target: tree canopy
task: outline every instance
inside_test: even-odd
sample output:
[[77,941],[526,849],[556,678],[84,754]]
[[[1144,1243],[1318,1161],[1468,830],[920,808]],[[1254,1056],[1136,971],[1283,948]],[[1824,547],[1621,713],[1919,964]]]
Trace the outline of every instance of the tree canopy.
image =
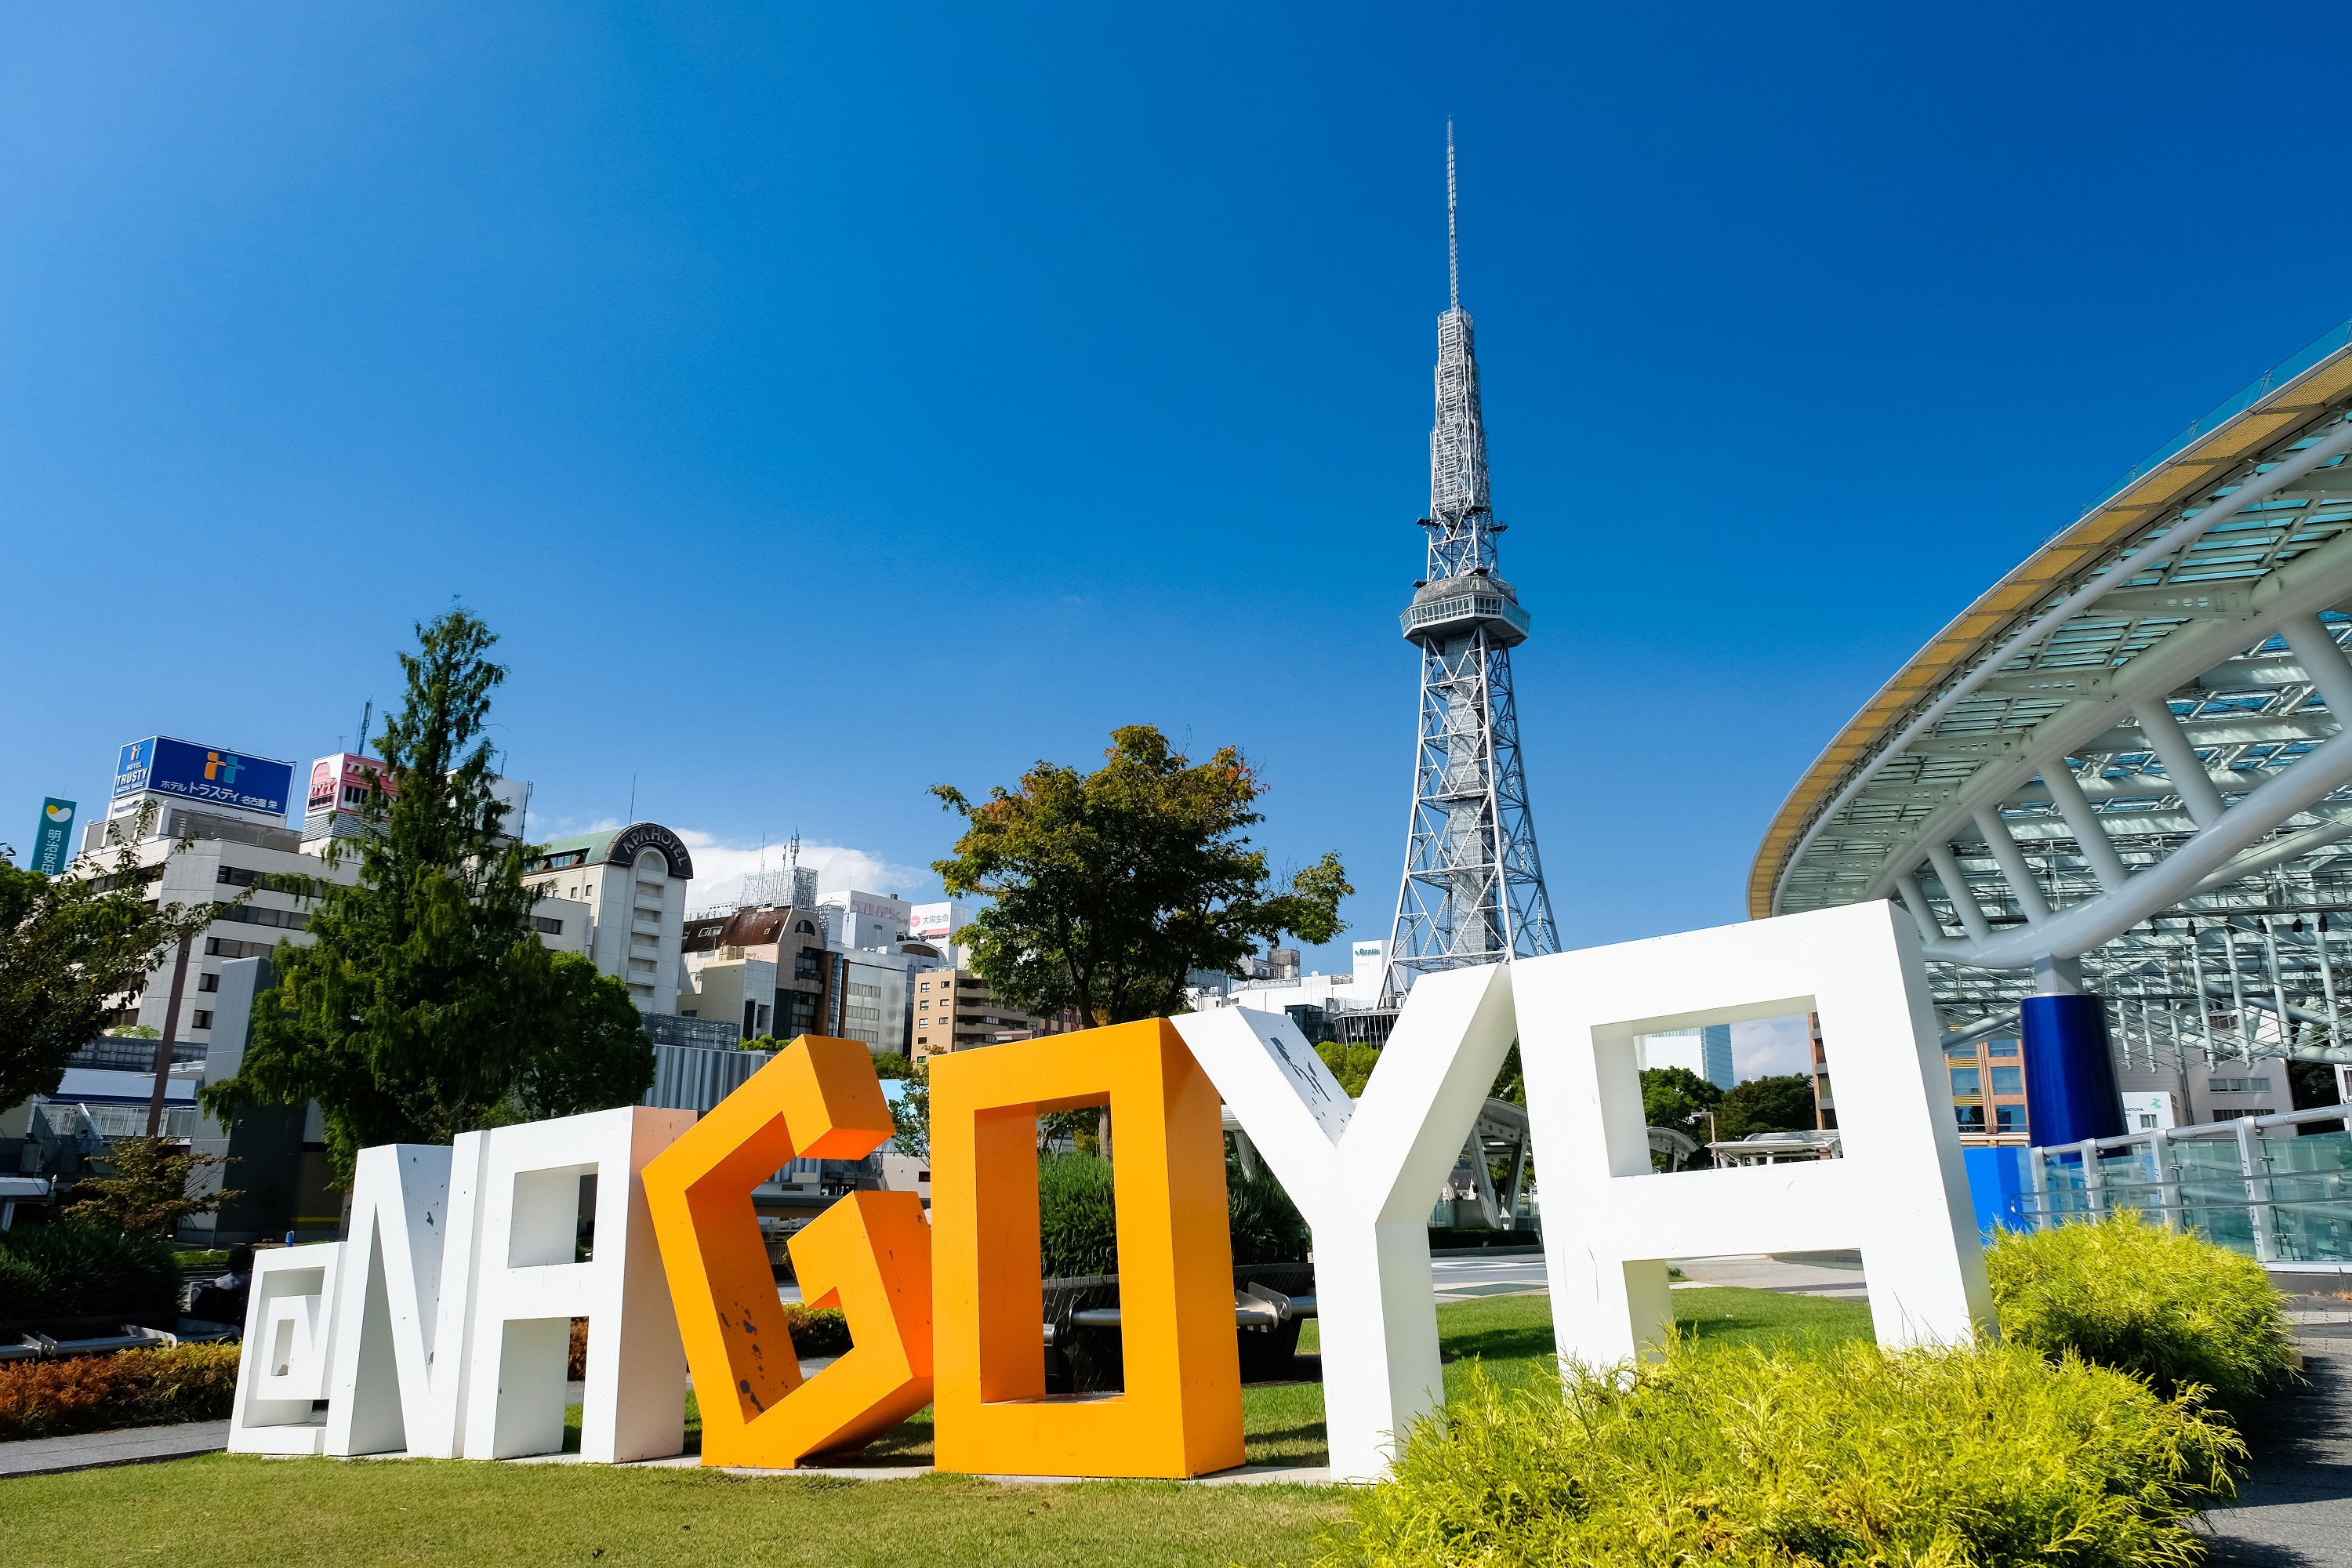
[[385,720],[378,751],[392,784],[374,784],[371,812],[382,825],[336,846],[360,858],[354,885],[317,885],[310,945],[278,944],[277,986],[257,1001],[250,1040],[238,1075],[204,1089],[205,1104],[219,1115],[248,1103],[320,1103],[334,1166],[347,1180],[360,1148],[391,1142],[448,1142],[456,1134],[518,1118],[561,1115],[634,1101],[653,1081],[654,1058],[625,985],[581,958],[562,959],[541,944],[530,918],[537,895],[521,882],[529,850],[507,832],[507,809],[493,792],[492,751],[485,736],[491,693],[508,672],[486,657],[497,637],[479,618],[457,609],[417,627],[417,650],[402,654],[405,705]]
[[1816,1125],[1816,1109],[1811,1079],[1801,1073],[1754,1078],[1743,1081],[1724,1095],[1717,1117],[1720,1136],[1726,1140],[1743,1138],[1752,1133],[1773,1131],[1812,1131]]
[[1677,1131],[1703,1144],[1711,1140],[1707,1112],[1720,1108],[1727,1093],[1714,1083],[1682,1067],[1643,1069],[1640,1077],[1646,1125]]
[[163,873],[163,865],[141,866],[126,843],[109,869],[90,858],[79,860],[68,876],[54,879],[14,865],[0,847],[0,1107],[58,1089],[68,1055],[99,1036],[115,998],[137,990],[184,934],[198,931],[213,918],[210,905],[148,905],[143,894]]
[[1225,746],[1199,765],[1174,751],[1156,726],[1138,725],[1113,730],[1104,765],[1090,773],[1041,760],[1010,790],[999,785],[978,804],[948,784],[930,791],[967,823],[950,858],[934,863],[950,896],[984,895],[992,900],[961,935],[999,1001],[1045,1016],[1067,1011],[1097,1026],[1162,1016],[1183,1010],[1186,978],[1195,968],[1231,973],[1259,945],[1286,934],[1318,944],[1339,933],[1339,901],[1352,890],[1334,852],[1277,886],[1244,831],[1264,819],[1253,806],[1266,786],[1236,749]]

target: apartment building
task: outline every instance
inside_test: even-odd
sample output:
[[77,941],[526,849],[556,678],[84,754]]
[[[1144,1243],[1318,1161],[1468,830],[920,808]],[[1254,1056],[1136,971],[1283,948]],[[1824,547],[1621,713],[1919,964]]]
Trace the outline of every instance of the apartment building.
[[1045,1019],[994,1002],[988,982],[969,969],[943,967],[912,973],[912,1056],[918,1062],[936,1054],[1067,1031],[1078,1026],[1068,1015]]

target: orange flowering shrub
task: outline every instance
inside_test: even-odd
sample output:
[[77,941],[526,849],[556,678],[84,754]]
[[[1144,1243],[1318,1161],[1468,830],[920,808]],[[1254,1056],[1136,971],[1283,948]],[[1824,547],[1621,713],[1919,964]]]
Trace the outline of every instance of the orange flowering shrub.
[[0,1363],[0,1441],[196,1420],[226,1418],[230,1412],[240,1352],[235,1343],[184,1345],[48,1361]]

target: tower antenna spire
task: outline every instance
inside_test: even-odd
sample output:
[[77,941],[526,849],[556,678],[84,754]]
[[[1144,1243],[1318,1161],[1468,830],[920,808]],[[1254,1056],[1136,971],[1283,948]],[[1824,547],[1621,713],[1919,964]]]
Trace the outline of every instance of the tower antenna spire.
[[1451,309],[1459,310],[1458,242],[1456,229],[1456,195],[1455,159],[1452,121],[1449,116],[1447,122],[1446,159],[1447,166],[1449,279]]

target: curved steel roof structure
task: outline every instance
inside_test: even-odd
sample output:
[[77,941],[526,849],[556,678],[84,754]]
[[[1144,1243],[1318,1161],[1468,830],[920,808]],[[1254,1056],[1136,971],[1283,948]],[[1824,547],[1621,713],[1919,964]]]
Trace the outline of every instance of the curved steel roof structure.
[[[1864,706],[1813,763],[1776,815],[1750,873],[1749,911],[1755,917],[1894,897],[1912,911],[1931,958],[1954,964],[1948,1002],[1995,973],[2088,955],[2110,968],[2195,965],[2198,929],[2240,931],[2229,915],[2295,915],[2292,931],[2243,926],[2243,935],[2327,952],[2320,921],[2305,934],[2303,916],[2351,910],[2352,742],[2339,738],[2352,693],[2352,321],[2326,334],[2173,438],[1945,628]],[[2269,997],[2231,1005],[2272,1008],[2280,1048],[2293,1044],[2291,1021],[2333,1019],[2335,979],[2330,964],[2288,955],[2267,964]],[[2202,974],[2169,982],[2190,996],[2222,994]],[[2312,982],[2308,1009],[2289,997]]]

